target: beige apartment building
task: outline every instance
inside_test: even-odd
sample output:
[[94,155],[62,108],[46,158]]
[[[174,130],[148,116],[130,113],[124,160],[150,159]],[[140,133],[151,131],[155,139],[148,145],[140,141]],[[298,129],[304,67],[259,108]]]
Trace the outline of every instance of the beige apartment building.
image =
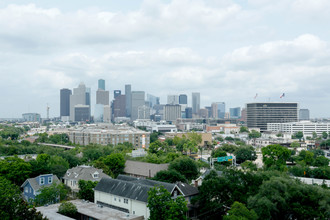
[[85,145],[92,144],[96,144],[107,145],[109,144],[116,145],[120,143],[128,142],[133,144],[134,148],[148,148],[150,141],[150,133],[145,131],[140,130],[132,127],[121,127],[119,128],[115,127],[113,128],[107,128],[103,129],[93,128],[80,128],[70,131],[69,137],[71,142],[75,144]]

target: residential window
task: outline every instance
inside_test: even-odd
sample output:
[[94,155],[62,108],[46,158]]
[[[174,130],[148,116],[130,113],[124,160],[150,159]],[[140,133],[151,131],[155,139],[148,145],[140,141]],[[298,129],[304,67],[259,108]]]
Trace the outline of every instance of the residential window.
[[28,193],[29,191],[28,187],[25,187],[25,192]]
[[114,201],[116,201],[116,197],[114,197]]
[[124,203],[127,204],[128,204],[128,199],[124,199]]
[[121,202],[121,199],[119,197],[119,202]]
[[40,177],[40,185],[43,185],[44,183],[44,177]]
[[52,179],[54,178],[50,177],[48,179],[48,183],[51,184],[52,183]]

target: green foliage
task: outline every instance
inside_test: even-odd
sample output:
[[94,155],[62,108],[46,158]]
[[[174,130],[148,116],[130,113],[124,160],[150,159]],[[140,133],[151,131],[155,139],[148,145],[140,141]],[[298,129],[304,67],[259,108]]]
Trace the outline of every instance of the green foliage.
[[52,204],[57,203],[66,199],[68,195],[69,190],[67,186],[66,186],[62,183],[55,183],[55,182],[49,186],[45,187],[42,187],[40,190],[40,194],[37,195],[35,199],[35,203],[39,206],[42,206],[46,204]]
[[101,158],[94,162],[95,167],[102,169],[103,169],[104,172],[114,178],[116,178],[119,174],[123,173],[125,166],[125,161],[124,156],[120,153],[114,153],[105,157],[101,157]]
[[164,170],[157,172],[155,176],[151,179],[163,182],[173,183],[180,182],[187,182],[186,178],[181,174],[178,171],[174,170]]
[[303,132],[299,131],[297,132],[293,135],[292,136],[293,139],[299,139],[300,142],[301,140],[302,139],[304,135],[303,136]]
[[232,169],[223,171],[221,176],[214,174],[209,178],[208,176],[203,180],[202,184],[199,188],[199,194],[194,202],[199,204],[200,209],[200,213],[199,219],[221,219],[221,216],[225,215],[227,211],[227,207],[229,207],[236,201],[246,204],[249,196],[255,195],[258,191],[259,187],[263,181],[269,178],[266,173],[260,173],[244,172]]
[[8,220],[11,219],[37,220],[39,220],[48,219],[43,217],[41,213],[36,211],[36,210],[33,206],[33,208],[28,207],[27,203],[22,199],[21,192],[18,187],[6,179],[0,176],[0,219]]
[[295,141],[291,143],[290,146],[290,147],[295,148],[296,148],[300,147],[300,143]]
[[149,190],[148,195],[148,203],[147,207],[148,207],[150,211],[150,215],[149,219],[152,220],[179,219],[183,220],[187,219],[186,214],[188,210],[187,206],[187,202],[185,201],[184,197],[180,196],[174,199],[171,198],[171,194],[162,186],[156,186]]
[[220,150],[230,153],[234,153],[238,148],[237,146],[229,144],[224,144],[218,149],[222,149]]
[[323,139],[327,139],[328,137],[328,133],[326,132],[322,132],[322,137]]
[[150,134],[150,144],[158,140],[158,136],[162,133],[159,132],[155,132],[154,130],[154,132]]
[[181,174],[189,181],[190,181],[197,178],[199,174],[198,167],[197,163],[193,160],[187,157],[182,157],[184,158],[178,158],[171,162],[169,166],[169,170],[175,170]]
[[257,165],[255,164],[251,161],[246,161],[240,164],[243,169],[244,170],[248,170],[253,171],[257,170]]
[[258,218],[258,217],[254,210],[249,210],[245,205],[245,204],[235,201],[228,212],[228,215],[224,216],[223,219],[224,220],[257,220]]
[[234,141],[235,139],[229,136],[228,136],[224,138],[226,139],[224,140],[229,141]]
[[255,151],[253,147],[251,146],[247,146],[245,147],[241,147],[237,149],[234,153],[235,154],[237,163],[240,163],[238,164],[245,162],[247,160],[253,161],[257,159],[257,156]]
[[313,165],[317,167],[321,167],[330,165],[329,164],[330,159],[329,161],[329,159],[323,156],[318,156],[314,161]]
[[1,131],[0,129],[0,136],[4,139],[17,140],[20,135],[23,134],[24,130],[21,128],[19,128],[11,126],[3,126]]
[[98,182],[96,180],[95,182],[91,181],[79,180],[78,184],[79,186],[78,198],[81,199],[87,200],[91,202],[94,202],[94,190],[93,190],[96,186]]
[[78,210],[77,208],[73,203],[69,202],[64,202],[59,206],[58,211],[59,213],[66,216],[74,218],[76,217]]
[[0,158],[0,176],[2,176],[9,180],[13,183],[20,185],[28,178],[29,178],[31,173],[32,173],[32,168],[30,164],[21,159],[16,156],[14,157],[8,157],[2,160]]
[[255,139],[261,137],[261,133],[255,130],[253,130],[248,134],[250,135],[248,135],[250,139]]
[[284,177],[273,177],[269,180],[263,182],[258,193],[248,199],[248,207],[255,210],[260,219],[313,219],[317,218],[326,219],[330,217],[330,206],[329,204],[330,192],[317,186],[302,184],[295,180]]
[[241,133],[247,132],[248,134],[249,130],[247,127],[243,126],[241,126],[240,129],[240,133]]
[[291,151],[288,149],[278,144],[273,144],[275,145],[269,145],[266,147],[262,148],[263,161],[266,168],[272,168],[270,167],[281,170],[285,168],[286,162],[290,157],[291,155]]

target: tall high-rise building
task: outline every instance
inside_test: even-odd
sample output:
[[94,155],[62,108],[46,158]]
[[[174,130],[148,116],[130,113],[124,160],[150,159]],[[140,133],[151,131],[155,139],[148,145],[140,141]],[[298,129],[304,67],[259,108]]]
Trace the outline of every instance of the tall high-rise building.
[[139,106],[138,109],[138,119],[150,119],[150,107],[145,105],[141,106]]
[[179,103],[180,105],[183,104],[187,104],[185,105],[189,104],[186,102],[188,101],[187,96],[186,94],[180,94],[179,97]]
[[223,102],[217,102],[217,110],[218,118],[222,118],[221,119],[225,118],[225,112],[226,114],[225,109],[225,103]]
[[114,90],[114,100],[117,96],[121,95],[121,90]]
[[98,89],[101,90],[105,90],[105,80],[103,79],[99,79],[98,82]]
[[159,105],[160,103],[160,98],[150,94],[147,94],[147,100],[149,103],[149,107],[152,108],[153,108],[154,105]]
[[299,112],[299,119],[300,121],[305,120],[310,120],[310,114],[309,109],[300,109]]
[[167,121],[175,122],[177,118],[180,118],[181,116],[181,106],[177,104],[178,105],[170,105],[168,104],[164,106],[164,119]]
[[126,117],[131,117],[131,113],[132,101],[131,89],[131,85],[130,84],[126,84],[128,85],[125,85],[125,95],[126,99],[125,97],[126,101]]
[[145,92],[143,91],[132,91],[131,94],[131,120],[133,121],[137,119],[138,119],[138,107],[141,106],[145,105]]
[[[73,93],[74,94],[70,95],[70,119],[71,121],[75,121],[76,117],[75,116],[75,106],[80,105],[89,106],[89,118],[90,116],[90,102],[91,104],[90,97],[90,88],[86,88],[85,84],[84,83],[80,83],[78,87],[73,89]],[[85,108],[84,110],[84,115],[85,113]]]
[[237,108],[230,108],[229,111],[230,114],[230,118],[237,119],[241,117],[241,108],[239,107],[235,107]]
[[125,117],[126,115],[126,99],[125,95],[120,95],[116,97],[113,102],[113,116],[114,118],[119,117]]
[[179,104],[179,96],[177,95],[168,95],[167,98],[167,104],[171,105],[175,105]]
[[105,80],[101,79],[98,82],[98,89],[96,92],[96,102],[94,114],[94,121],[97,122],[103,122],[104,118],[104,106],[108,106],[109,104],[110,99],[109,98],[109,91],[106,91],[105,88]]
[[96,91],[96,104],[110,105],[109,104],[109,91],[101,90],[100,89]]
[[197,92],[193,93],[192,94],[192,113],[194,114],[198,114],[200,109],[200,93],[195,93]]
[[275,123],[298,122],[298,103],[273,103],[267,102],[265,103],[250,103],[246,104],[247,118],[247,126],[250,128],[260,128],[261,131],[267,131],[267,123]]
[[68,89],[65,88],[60,90],[60,117],[69,117],[70,115],[70,96],[72,93],[72,91]]
[[185,114],[186,118],[192,118],[192,108],[191,107],[187,107],[185,110]]

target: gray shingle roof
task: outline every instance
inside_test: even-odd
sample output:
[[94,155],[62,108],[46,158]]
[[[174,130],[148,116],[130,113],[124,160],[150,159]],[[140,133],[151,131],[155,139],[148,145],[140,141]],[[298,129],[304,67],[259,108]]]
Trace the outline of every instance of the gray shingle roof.
[[106,178],[102,178],[95,188],[96,191],[100,191],[111,194],[140,201],[145,202],[147,202],[148,194],[149,189],[150,191],[151,186],[148,186],[131,182],[121,180]]
[[115,195],[126,198],[128,198],[144,202],[147,202],[148,196],[148,192],[153,186],[161,185],[171,193],[172,193],[175,187],[178,187],[185,197],[194,195],[198,193],[198,189],[187,184],[181,183],[174,184],[157,181],[146,179],[142,179],[128,176],[124,175],[119,175],[116,179],[102,178],[100,182],[96,185],[95,190]]
[[192,186],[191,185],[180,182],[179,182],[176,184],[185,197],[188,196],[192,196],[198,194],[199,192],[197,188]]
[[[102,169],[99,169],[91,166],[81,165],[67,170],[66,174],[63,177],[63,179],[71,180],[75,180],[79,181],[80,180],[84,180],[89,181],[87,180],[96,181],[100,181],[103,177],[110,178],[108,175],[104,174]],[[93,174],[96,172],[100,173],[98,178],[93,178]]]
[[[40,185],[39,185],[36,179],[37,177],[33,178],[30,178],[25,181],[21,186],[22,187],[23,187],[28,183],[30,183],[31,186],[35,192],[36,192],[42,188],[42,187],[46,186],[50,186],[52,184]],[[57,176],[55,175],[53,175],[53,183],[60,183],[60,182]],[[42,176],[44,175],[39,175]]]
[[133,174],[139,176],[150,177],[154,177],[156,173],[162,170],[167,170],[169,165],[170,164],[158,164],[148,163],[144,162],[127,160],[125,164],[125,167],[124,172],[128,174]]

